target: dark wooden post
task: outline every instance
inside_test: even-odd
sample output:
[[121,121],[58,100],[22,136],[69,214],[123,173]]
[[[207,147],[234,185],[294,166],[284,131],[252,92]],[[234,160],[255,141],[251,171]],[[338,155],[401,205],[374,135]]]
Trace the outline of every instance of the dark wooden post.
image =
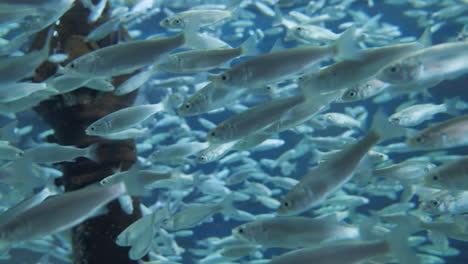
[[[70,93],[53,97],[40,103],[34,109],[54,130],[54,135],[47,140],[63,145],[72,145],[80,147],[85,147],[95,143],[99,143],[98,151],[99,163],[80,157],[76,162],[63,164],[63,182],[66,191],[75,190],[97,182],[111,174],[117,169],[127,170],[136,161],[135,142],[131,140],[112,141],[86,135],[83,130],[96,120],[116,110],[130,106],[134,103],[136,92],[123,96],[116,96],[110,92],[100,92],[83,87]],[[138,199],[133,198],[134,211],[133,215],[128,215],[121,210],[118,200],[111,202],[107,207],[108,213],[93,218],[75,227],[72,232],[73,259],[75,264],[101,264],[105,263],[120,264],[138,263],[128,259],[128,248],[120,247],[115,244],[115,240],[118,234],[134,221],[141,217]],[[69,61],[81,55],[98,48],[117,43],[119,36],[125,36],[125,31],[116,32],[97,43],[86,43],[84,37],[95,27],[109,19],[105,14],[95,23],[90,26],[87,22],[89,10],[82,5],[80,1],[76,1],[75,5],[62,17],[56,27],[57,34],[52,41],[51,46],[57,53],[65,53],[69,55]],[[50,62],[46,62],[37,69],[34,81],[40,82],[48,78],[56,73],[56,66]],[[31,49],[43,47],[47,30],[37,34]],[[113,79],[113,83],[116,87],[132,75],[117,76]]]

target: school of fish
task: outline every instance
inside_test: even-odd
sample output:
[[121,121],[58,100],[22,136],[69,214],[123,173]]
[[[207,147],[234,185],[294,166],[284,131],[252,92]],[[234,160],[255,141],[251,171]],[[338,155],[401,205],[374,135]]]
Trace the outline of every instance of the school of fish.
[[[404,264],[466,264],[468,241],[468,69],[468,0],[234,0],[228,1],[192,0],[98,0],[96,5],[90,0],[0,0],[0,112],[3,125],[0,129],[0,198],[0,263],[15,263],[10,251],[25,249],[40,255],[37,263],[71,263],[72,248],[68,229],[102,212],[105,204],[117,199],[125,212],[131,214],[134,210],[130,196],[142,196],[142,217],[124,230],[115,241],[118,246],[130,247],[129,258],[146,264],[228,264],[232,263],[309,264],[399,263]],[[113,140],[135,139],[139,161],[128,171],[115,170],[114,174],[91,186],[66,193],[53,182],[63,174],[54,164],[83,157],[99,163],[96,144],[83,148],[46,143],[45,138],[55,132],[25,118],[34,106],[55,96],[71,96],[81,87],[122,96],[139,89],[135,105],[115,111],[97,120],[84,130],[86,134]],[[96,23],[109,5],[109,19],[84,37],[88,43],[93,43],[124,27],[133,39],[95,50],[71,60],[68,54],[55,54],[48,44],[57,34],[53,27],[72,6],[82,4],[91,11],[87,23]],[[27,81],[45,60],[59,65],[57,74],[40,83]],[[29,52],[27,48],[34,34],[48,28],[45,46]],[[135,75],[117,87],[112,84],[113,77],[137,71]]]

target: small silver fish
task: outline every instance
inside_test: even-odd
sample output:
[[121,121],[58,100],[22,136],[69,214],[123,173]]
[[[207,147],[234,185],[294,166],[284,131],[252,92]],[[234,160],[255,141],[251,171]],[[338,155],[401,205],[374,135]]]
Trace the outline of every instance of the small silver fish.
[[302,95],[275,99],[266,103],[261,104],[251,108],[224,121],[214,129],[208,133],[207,140],[214,143],[225,143],[231,141],[237,140],[260,131],[272,123],[278,121],[288,111],[305,100]]
[[195,33],[188,30],[172,37],[141,40],[136,40],[105,47],[85,54],[75,59],[65,66],[65,70],[67,73],[85,77],[110,77],[130,73],[145,66],[153,64],[165,54],[177,48],[184,46],[203,46],[200,39]]
[[320,217],[316,218],[302,217],[280,217],[269,219],[250,222],[236,227],[232,232],[235,237],[241,240],[268,248],[272,247],[293,248],[321,245],[338,241],[351,240],[359,238],[359,229],[356,227],[348,226],[337,222],[336,218],[333,214],[331,217]]
[[166,60],[157,65],[157,69],[162,71],[174,73],[195,73],[204,71],[208,71],[227,63],[234,58],[242,56],[252,56],[257,54],[258,52],[256,48],[256,40],[254,37],[250,37],[240,46],[236,48],[224,48],[214,49],[194,50],[177,53],[169,55]]
[[408,127],[412,126],[416,126],[427,120],[430,120],[435,115],[439,113],[448,113],[456,116],[459,112],[456,108],[456,104],[459,100],[457,97],[452,99],[448,100],[442,104],[419,104],[408,107],[396,113],[392,114],[389,118],[389,122],[402,126]]
[[99,119],[90,125],[85,130],[86,134],[91,135],[100,136],[100,135],[104,136],[115,133],[123,131],[137,125],[145,120],[151,116],[163,110],[165,106],[160,103],[159,104],[145,105],[134,106],[118,110]]
[[468,128],[468,115],[463,115],[440,123],[426,128],[412,136],[406,139],[406,144],[412,148],[421,149],[426,149],[449,148],[461,146],[468,144],[468,135],[466,132]]
[[299,183],[291,190],[286,195],[282,202],[281,206],[277,212],[281,215],[289,215],[298,214],[307,210],[315,206],[350,180],[354,172],[372,146],[380,141],[390,137],[399,136],[399,132],[386,121],[386,117],[382,112],[378,112],[375,116],[371,129],[364,138],[357,142],[346,147],[325,162],[321,163],[301,179]]
[[98,187],[94,186],[79,190],[65,193],[43,202],[16,215],[7,221],[4,221],[0,226],[0,241],[4,244],[9,244],[41,237],[65,230],[89,218],[97,212],[102,206],[115,199],[126,192],[125,184],[121,183],[116,184],[104,187]]
[[467,191],[468,189],[468,156],[465,156],[459,159],[444,163],[444,164],[432,170],[425,176],[424,180],[424,184],[427,186],[441,189]]
[[389,87],[389,84],[386,83],[376,79],[371,79],[362,84],[350,88],[345,91],[340,99],[344,102],[351,102],[363,100],[367,99],[380,93]]
[[233,15],[232,11],[226,10],[190,10],[175,14],[169,17],[165,18],[160,22],[160,26],[164,28],[171,28],[184,29],[188,25],[198,28],[214,24],[231,17]]
[[456,192],[446,191],[442,191],[436,194],[429,200],[424,201],[420,204],[420,208],[424,211],[431,214],[436,215],[445,215],[449,214],[453,215],[458,214],[464,214],[468,212],[468,191]]
[[440,81],[441,80],[453,79],[468,71],[468,68],[465,63],[468,58],[468,41],[463,42],[445,43],[426,48],[408,55],[394,63],[391,63],[381,70],[376,77],[385,82],[393,84],[401,84],[415,82]]
[[356,52],[354,49],[354,42],[355,30],[352,28],[343,33],[336,43],[328,46],[319,47],[309,46],[274,51],[260,55],[239,63],[235,65],[226,71],[210,78],[217,86],[225,87],[230,89],[259,88],[279,81],[292,75],[300,72],[323,60],[333,57],[352,58],[356,56]]

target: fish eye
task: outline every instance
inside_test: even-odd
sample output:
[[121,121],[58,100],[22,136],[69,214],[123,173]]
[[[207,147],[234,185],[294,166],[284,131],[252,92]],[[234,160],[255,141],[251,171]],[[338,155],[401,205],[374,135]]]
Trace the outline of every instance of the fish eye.
[[216,135],[216,133],[214,131],[210,133],[210,136],[215,137]]
[[184,104],[184,106],[185,109],[190,109],[191,107],[192,106],[188,103]]
[[423,138],[421,137],[416,137],[415,140],[416,142],[421,143],[423,142]]
[[353,90],[351,91],[347,94],[351,97],[354,97],[358,94]]
[[438,206],[439,204],[440,203],[436,200],[433,200],[429,202],[434,206]]
[[95,129],[95,127],[93,126],[89,128],[91,129],[89,130],[94,131]]
[[180,19],[176,19],[174,20],[175,24],[180,24],[181,22],[181,20]]
[[438,181],[439,179],[440,178],[436,175],[435,175],[431,178],[435,181]]
[[390,67],[390,72],[395,73],[399,72],[399,67],[395,65],[395,66]]
[[222,75],[221,76],[221,80],[225,81],[229,79],[230,78],[226,75],[224,74]]
[[288,201],[284,201],[286,202],[283,202],[283,205],[286,207],[290,207],[290,203]]
[[296,30],[298,31],[302,31],[303,28],[301,27],[297,27]]
[[207,159],[205,155],[201,155],[197,157],[198,162],[199,162],[203,163],[207,161]]
[[243,234],[241,233],[245,233],[244,232],[243,228],[239,228],[238,231],[238,233]]

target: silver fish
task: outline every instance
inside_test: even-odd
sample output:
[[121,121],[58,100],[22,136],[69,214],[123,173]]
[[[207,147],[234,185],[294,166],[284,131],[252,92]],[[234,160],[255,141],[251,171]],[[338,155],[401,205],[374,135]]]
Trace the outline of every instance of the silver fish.
[[321,217],[317,218],[299,217],[281,217],[251,222],[244,224],[235,228],[232,232],[235,237],[250,243],[260,245],[267,248],[273,247],[290,248],[295,248],[320,245],[346,240],[351,240],[359,238],[359,228],[340,224],[336,220],[336,218],[333,214],[332,217]]
[[382,81],[394,84],[401,84],[413,82],[418,82],[437,81],[457,78],[468,71],[468,68],[465,63],[468,58],[468,41],[463,42],[447,43],[437,45],[409,54],[396,62],[390,64],[381,70],[376,77]]
[[426,128],[412,136],[406,139],[406,144],[412,148],[421,149],[426,149],[449,148],[461,146],[468,144],[468,135],[466,132],[468,128],[468,115],[463,115],[440,123]]

